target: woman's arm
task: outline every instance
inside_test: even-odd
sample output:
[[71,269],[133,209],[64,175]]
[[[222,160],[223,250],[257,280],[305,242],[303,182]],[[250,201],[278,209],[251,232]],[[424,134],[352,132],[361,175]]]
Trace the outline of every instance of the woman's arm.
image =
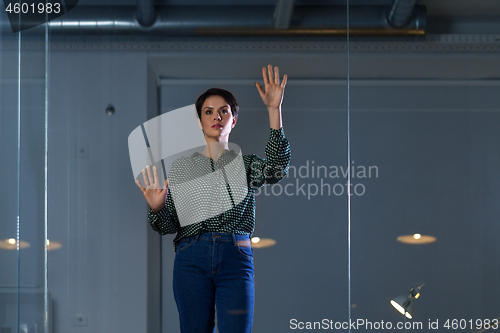
[[153,230],[163,235],[168,234],[176,233],[180,229],[180,225],[173,202],[172,198],[170,193],[168,193],[166,201],[164,207],[156,213],[151,209],[148,214],[148,221],[151,226]]
[[136,183],[142,192],[147,202],[152,210],[156,213],[163,208],[165,204],[167,193],[168,195],[168,179],[165,180],[164,187],[160,186],[157,170],[155,165],[153,169],[154,178],[152,174],[149,164],[145,169],[142,170],[143,179],[146,186],[146,189],[140,184],[139,180],[136,180]]
[[291,155],[290,145],[284,134],[283,128],[276,130],[271,128],[268,142],[265,149],[266,158],[263,159],[256,155],[247,155],[247,160],[244,161],[248,164],[248,184],[255,189],[259,188],[265,184],[273,184],[278,183],[281,179],[285,177],[288,171]]
[[274,67],[274,75],[272,65],[269,64],[267,68],[263,66],[262,71],[265,87],[265,91],[259,83],[255,84],[263,101],[268,109],[270,124],[270,136],[265,151],[267,158],[263,159],[256,155],[250,155],[249,166],[248,180],[251,187],[258,188],[265,184],[274,184],[279,182],[287,173],[291,157],[290,146],[285,136],[282,126],[281,106],[283,98],[284,90],[287,80],[287,74],[284,75],[282,83],[280,84],[278,67]]
[[280,85],[279,72],[278,67],[274,67],[274,75],[273,72],[273,68],[270,63],[266,71],[266,67],[262,68],[263,79],[265,86],[263,90],[262,86],[258,83],[255,84],[265,105],[267,106],[269,114],[270,126],[273,129],[278,130],[282,128],[281,105],[287,78],[286,73],[283,77],[282,83]]
[[179,223],[175,211],[175,207],[168,189],[168,179],[165,180],[164,188],[160,187],[156,166],[153,167],[153,176],[151,172],[151,168],[148,165],[146,169],[142,171],[144,181],[146,188],[143,187],[137,179],[136,183],[142,192],[150,207],[150,210],[148,216],[148,221],[154,230],[162,234],[175,233],[179,227]]

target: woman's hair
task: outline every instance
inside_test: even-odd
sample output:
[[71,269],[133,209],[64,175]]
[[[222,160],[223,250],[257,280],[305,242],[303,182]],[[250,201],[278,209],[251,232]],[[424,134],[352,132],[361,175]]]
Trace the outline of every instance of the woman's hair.
[[232,94],[228,91],[220,88],[211,88],[206,91],[201,95],[200,95],[195,104],[197,112],[199,119],[201,119],[201,109],[205,101],[208,97],[216,95],[221,97],[229,104],[233,117],[238,117],[239,107],[236,100]]

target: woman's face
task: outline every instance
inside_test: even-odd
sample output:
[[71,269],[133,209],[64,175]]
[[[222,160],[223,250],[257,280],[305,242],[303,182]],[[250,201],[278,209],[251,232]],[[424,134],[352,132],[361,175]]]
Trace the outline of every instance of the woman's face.
[[200,124],[205,135],[207,141],[227,142],[229,135],[237,120],[237,117],[233,117],[230,106],[221,96],[215,95],[208,97],[204,102],[201,111],[201,117]]

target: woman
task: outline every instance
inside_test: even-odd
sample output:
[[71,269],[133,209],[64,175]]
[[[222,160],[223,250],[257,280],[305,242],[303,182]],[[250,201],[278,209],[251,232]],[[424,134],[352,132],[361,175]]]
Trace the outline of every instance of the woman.
[[[265,184],[277,183],[286,175],[290,159],[290,148],[282,127],[281,106],[287,75],[280,84],[278,67],[269,66],[261,69],[265,85],[264,89],[256,82],[256,87],[269,113],[270,137],[266,147],[266,160],[254,154],[243,156],[241,169],[233,167],[239,156],[232,150],[228,150],[229,134],[236,124],[238,115],[238,106],[232,94],[222,89],[210,89],[198,98],[196,105],[200,126],[205,136],[206,146],[203,152],[175,161],[169,174],[170,179],[189,177],[183,184],[190,184],[204,176],[218,174],[223,181],[222,186],[205,188],[197,186],[184,197],[194,203],[188,213],[190,222],[181,222],[187,218],[179,218],[182,201],[171,194],[167,178],[164,188],[160,189],[156,167],[153,167],[153,176],[149,166],[142,172],[146,188],[136,181],[151,208],[147,218],[154,230],[162,234],[177,233],[174,241],[176,252],[174,267],[173,287],[180,318],[181,332],[198,333],[213,332],[216,308],[219,333],[251,333],[254,303],[253,256],[250,240],[255,224],[255,190]],[[246,179],[244,192],[240,192],[228,179],[236,170],[242,170]],[[220,202],[202,200],[197,193],[213,192]],[[211,214],[205,214],[207,209],[226,207]],[[223,200],[231,202],[229,209]]]

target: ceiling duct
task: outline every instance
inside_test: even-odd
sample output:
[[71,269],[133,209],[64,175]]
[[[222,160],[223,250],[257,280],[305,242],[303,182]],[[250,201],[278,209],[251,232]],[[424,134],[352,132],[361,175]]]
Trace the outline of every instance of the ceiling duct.
[[389,13],[387,17],[389,24],[397,29],[405,27],[410,21],[415,7],[416,0],[394,0],[393,4]]
[[155,8],[154,4],[154,0],[137,0],[137,10],[136,14],[138,23],[142,26],[144,27],[148,27],[154,24],[154,23],[156,16]]
[[289,28],[292,17],[295,4],[294,5],[294,0],[277,0],[275,8],[274,17],[274,28],[279,29],[285,29]]
[[[211,36],[292,36],[296,37],[309,36],[345,36],[347,32],[347,6],[295,6],[289,21],[289,28],[276,30],[274,16],[276,7],[270,6],[177,6],[151,7],[154,1],[147,1],[137,6],[78,6],[58,19],[49,22],[51,37],[74,40],[77,35],[83,38],[92,37],[112,37],[137,38],[147,40],[170,37],[182,37],[180,38]],[[399,15],[389,15],[394,6],[350,6],[349,11],[349,34],[355,36],[420,36],[425,34],[426,18],[425,6],[416,5],[412,11],[406,26],[397,29],[388,22],[388,17],[399,17]]]

